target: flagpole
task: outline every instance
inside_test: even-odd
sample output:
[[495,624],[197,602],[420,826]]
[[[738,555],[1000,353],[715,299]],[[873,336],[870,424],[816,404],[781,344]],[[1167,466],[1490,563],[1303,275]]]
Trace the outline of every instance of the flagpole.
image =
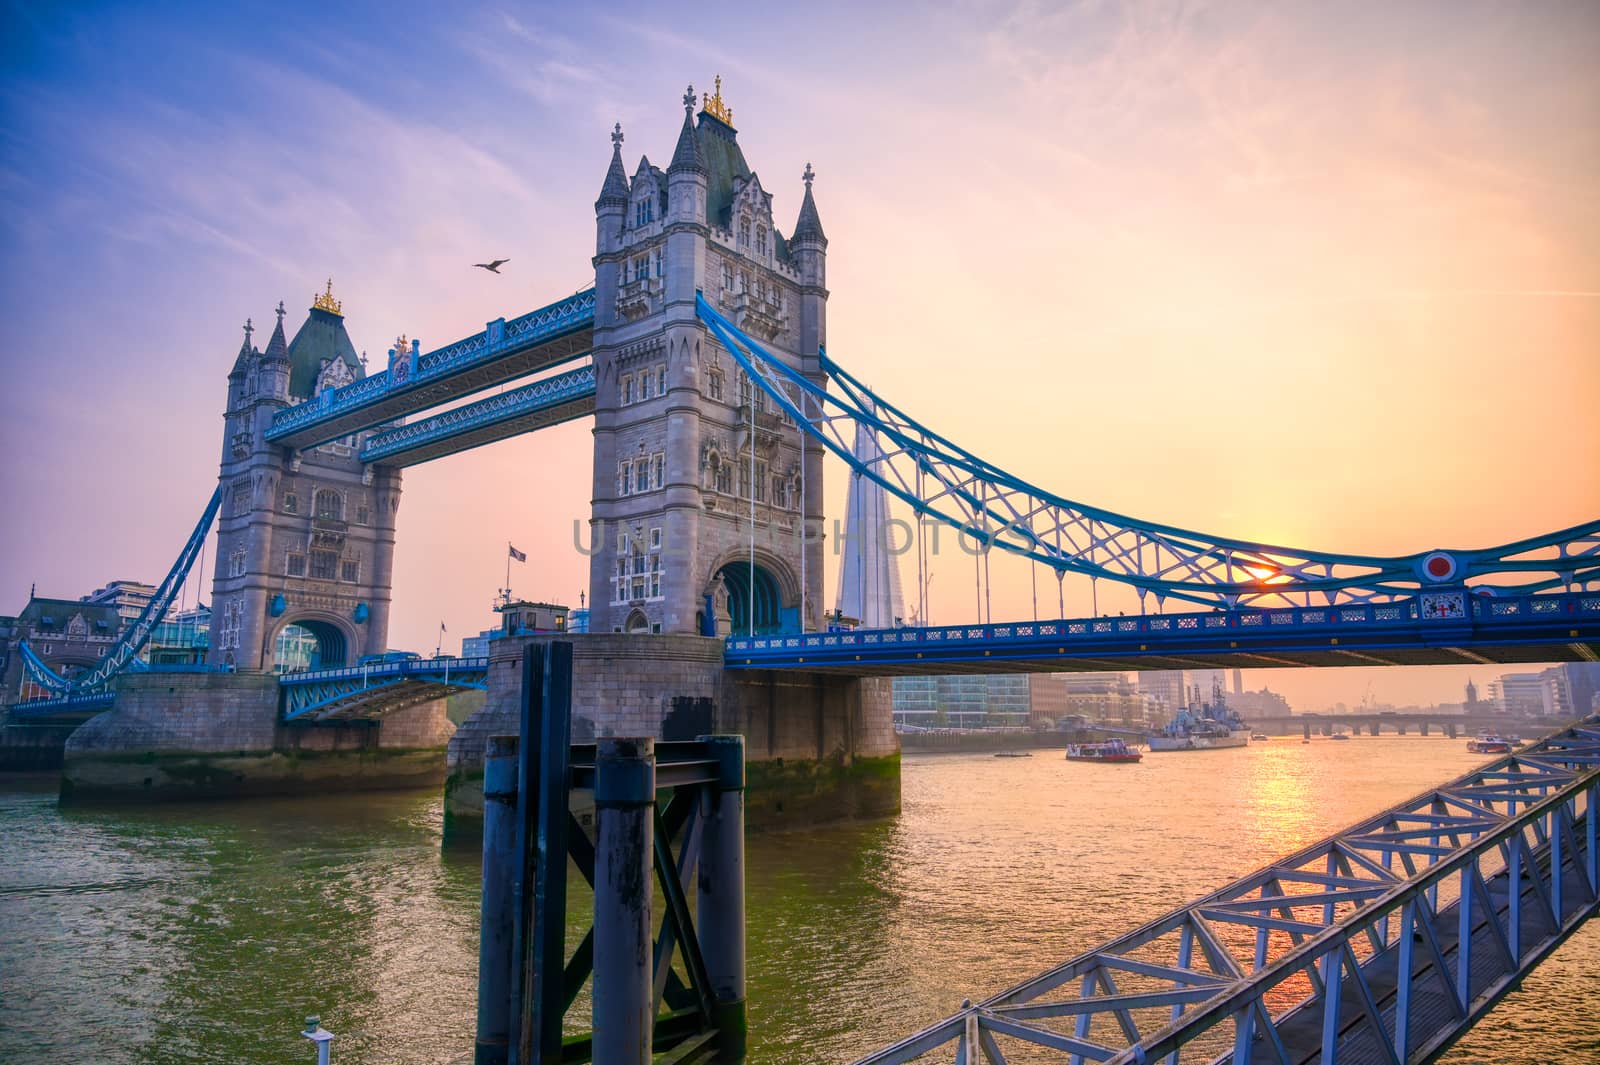
[[506,572],[505,585],[502,591],[506,605],[509,605],[510,590],[509,579],[511,555],[511,542],[508,540],[508,550],[506,558]]

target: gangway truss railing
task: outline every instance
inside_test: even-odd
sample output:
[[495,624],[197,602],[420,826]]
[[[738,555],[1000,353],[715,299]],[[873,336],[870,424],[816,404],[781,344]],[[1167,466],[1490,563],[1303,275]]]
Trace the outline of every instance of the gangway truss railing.
[[[1392,557],[1312,551],[1221,537],[1143,521],[1066,499],[1031,485],[920,424],[874,392],[820,351],[820,367],[836,393],[807,378],[737,327],[701,296],[697,298],[697,313],[719,342],[789,417],[857,473],[882,486],[923,521],[947,526],[987,547],[998,548],[1050,567],[1059,581],[1071,573],[1128,584],[1140,593],[1230,609],[1243,605],[1302,606],[1391,601],[1434,589],[1492,585],[1506,594],[1600,589],[1600,520],[1493,548],[1431,551]],[[856,456],[857,429],[866,429],[877,445],[870,459]]]
[[890,1065],[933,1059],[999,1065],[1015,1058],[1122,1064],[1192,1059],[1220,1063],[1427,1062],[1482,1016],[1531,969],[1597,910],[1600,882],[1596,805],[1600,800],[1600,717],[1596,715],[1400,804],[977,1003],[965,1002],[957,1013],[856,1063]]
[[19,643],[19,650],[28,674],[36,684],[50,692],[62,695],[99,689],[134,662],[169,609],[201,551],[220,506],[222,491],[220,485],[213,493],[201,517],[176,560],[146,606],[121,637],[93,667],[69,678],[56,673],[37,655],[25,639]]

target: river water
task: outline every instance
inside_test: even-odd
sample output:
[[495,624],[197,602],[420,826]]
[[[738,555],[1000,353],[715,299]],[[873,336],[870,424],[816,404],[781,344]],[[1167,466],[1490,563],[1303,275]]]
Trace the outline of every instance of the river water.
[[[332,1032],[335,1064],[470,1062],[473,1031],[479,867],[474,855],[440,854],[441,799],[427,792],[138,808],[59,810],[48,783],[0,782],[0,1062],[185,1063],[314,1061],[297,1032],[306,1013],[319,1013]],[[751,1062],[845,1062],[1088,947],[1353,821],[1471,768],[1463,743],[1436,737],[1364,737],[1348,743],[1279,739],[1234,751],[1152,755],[1137,767],[1069,764],[1051,750],[1012,760],[983,755],[907,755],[903,770],[904,812],[889,821],[751,838],[747,855]],[[1596,922],[1564,945],[1442,1060],[1453,1063],[1600,1062],[1600,925]]]

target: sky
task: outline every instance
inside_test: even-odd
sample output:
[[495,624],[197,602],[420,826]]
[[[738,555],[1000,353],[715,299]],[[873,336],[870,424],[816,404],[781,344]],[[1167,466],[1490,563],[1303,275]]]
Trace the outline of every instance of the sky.
[[[356,346],[377,357],[402,332],[432,349],[590,284],[594,204],[620,121],[627,165],[671,158],[685,82],[703,90],[720,73],[746,155],[791,229],[808,161],[829,246],[829,353],[899,406],[1000,466],[1068,498],[1175,526],[1310,549],[1377,554],[1488,546],[1593,520],[1600,511],[1600,5],[1585,3],[1083,3],[571,5],[0,4],[0,613],[20,610],[29,592],[73,598],[116,578],[161,579],[215,485],[227,375],[247,316],[262,324],[283,298],[292,329],[330,276]],[[511,576],[519,594],[574,603],[588,573],[572,532],[589,511],[588,425],[582,421],[405,471],[390,646],[430,650],[442,620],[452,639],[488,627],[510,540],[531,556]],[[1497,669],[1246,671],[1307,710],[1336,701],[1455,701],[1469,675],[1483,688]],[[973,618],[966,556],[933,571],[932,621]],[[992,616],[1032,616],[1028,570],[995,564]],[[1068,615],[1088,614],[1087,589],[1066,588]],[[842,515],[843,476],[833,468],[828,513]],[[512,259],[498,278],[470,266],[493,256]],[[1102,587],[1101,611],[1136,608]]]

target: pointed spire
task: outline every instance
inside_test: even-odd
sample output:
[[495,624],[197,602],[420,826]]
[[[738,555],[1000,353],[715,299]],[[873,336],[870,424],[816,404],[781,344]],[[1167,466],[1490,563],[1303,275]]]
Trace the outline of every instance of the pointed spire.
[[596,202],[596,208],[613,204],[626,207],[628,195],[628,180],[622,163],[621,148],[624,136],[618,122],[611,135],[613,146],[613,154],[599,198]]
[[823,231],[812,194],[812,184],[815,174],[809,161],[803,174],[805,189],[803,200],[793,234],[790,239],[792,244],[808,240],[819,244],[825,248],[827,244],[827,239]]
[[248,318],[243,327],[244,338],[229,377],[232,378],[245,376],[250,361],[256,354],[251,344],[251,336],[254,330],[252,320]]
[[700,151],[692,117],[694,102],[693,84],[689,85],[683,98],[685,117],[671,162],[668,169],[668,175],[681,172],[705,174],[707,171],[703,157]]
[[275,311],[277,318],[275,328],[264,353],[263,360],[268,362],[275,361],[289,362],[288,347],[283,328],[283,319],[286,312],[281,299]]

